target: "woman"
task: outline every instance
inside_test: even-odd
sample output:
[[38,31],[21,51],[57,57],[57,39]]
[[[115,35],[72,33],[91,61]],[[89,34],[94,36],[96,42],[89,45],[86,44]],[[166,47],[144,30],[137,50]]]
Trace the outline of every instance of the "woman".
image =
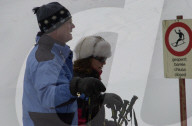
[[[102,69],[103,67],[106,63],[106,59],[110,57],[111,55],[111,48],[110,44],[101,37],[99,36],[90,36],[82,39],[76,46],[74,51],[76,55],[76,59],[74,62],[74,76],[83,78],[86,77],[93,77],[101,80]],[[121,104],[122,106],[122,101],[120,97],[118,95],[111,93],[104,93],[106,94],[101,94],[98,96],[93,97],[89,98],[82,95],[81,96],[78,100],[78,125],[85,126],[87,122],[88,123],[91,123],[91,126],[112,126],[116,124],[112,121],[107,121],[105,118],[105,114],[104,105],[101,104],[107,104],[108,108],[109,107],[113,105],[117,105],[115,106],[120,109]]]

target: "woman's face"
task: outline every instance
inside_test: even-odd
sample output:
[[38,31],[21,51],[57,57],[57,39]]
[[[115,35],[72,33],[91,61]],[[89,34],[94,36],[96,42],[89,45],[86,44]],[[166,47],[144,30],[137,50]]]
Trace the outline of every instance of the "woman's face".
[[102,72],[103,65],[107,64],[106,63],[106,61],[102,61],[102,62],[97,59],[93,58],[92,57],[91,67],[95,70],[100,73]]

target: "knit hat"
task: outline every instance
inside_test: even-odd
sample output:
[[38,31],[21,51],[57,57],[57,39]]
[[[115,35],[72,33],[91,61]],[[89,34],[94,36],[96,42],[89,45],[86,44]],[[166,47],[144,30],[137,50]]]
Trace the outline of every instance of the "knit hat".
[[39,27],[41,31],[41,32],[46,33],[51,32],[58,28],[59,27],[65,22],[71,18],[71,15],[69,11],[63,6],[57,2],[53,2],[49,3],[45,5],[43,5],[39,7],[35,7],[33,10],[34,14],[36,14]]
[[90,56],[97,57],[102,57],[109,58],[111,55],[111,48],[110,44],[101,37],[99,36],[90,36],[86,37],[80,40],[78,44],[76,46],[74,50],[74,51],[76,55],[76,60],[77,60],[90,57]]

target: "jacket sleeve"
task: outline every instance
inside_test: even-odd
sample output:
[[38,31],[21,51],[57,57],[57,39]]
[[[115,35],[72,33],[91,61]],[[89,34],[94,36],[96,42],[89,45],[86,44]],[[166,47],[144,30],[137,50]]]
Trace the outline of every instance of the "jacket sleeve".
[[[61,65],[56,62],[57,61],[51,60],[50,61],[40,62],[39,61],[38,66],[35,72],[34,73],[34,87],[37,92],[38,98],[41,104],[45,107],[51,108],[68,101],[69,100],[74,97],[70,92],[69,87],[70,80],[66,76],[67,73],[64,72],[67,72],[63,70]],[[61,76],[63,77],[60,77]]]

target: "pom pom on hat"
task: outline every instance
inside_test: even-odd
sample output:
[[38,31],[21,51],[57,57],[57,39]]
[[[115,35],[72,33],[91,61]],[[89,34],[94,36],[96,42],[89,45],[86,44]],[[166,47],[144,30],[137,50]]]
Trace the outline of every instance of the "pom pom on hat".
[[99,36],[89,36],[87,37],[86,37],[80,40],[78,44],[76,46],[74,50],[74,51],[76,55],[76,60],[87,58],[91,56],[98,57],[102,57],[109,58],[111,55],[111,48],[110,44],[101,37]]

